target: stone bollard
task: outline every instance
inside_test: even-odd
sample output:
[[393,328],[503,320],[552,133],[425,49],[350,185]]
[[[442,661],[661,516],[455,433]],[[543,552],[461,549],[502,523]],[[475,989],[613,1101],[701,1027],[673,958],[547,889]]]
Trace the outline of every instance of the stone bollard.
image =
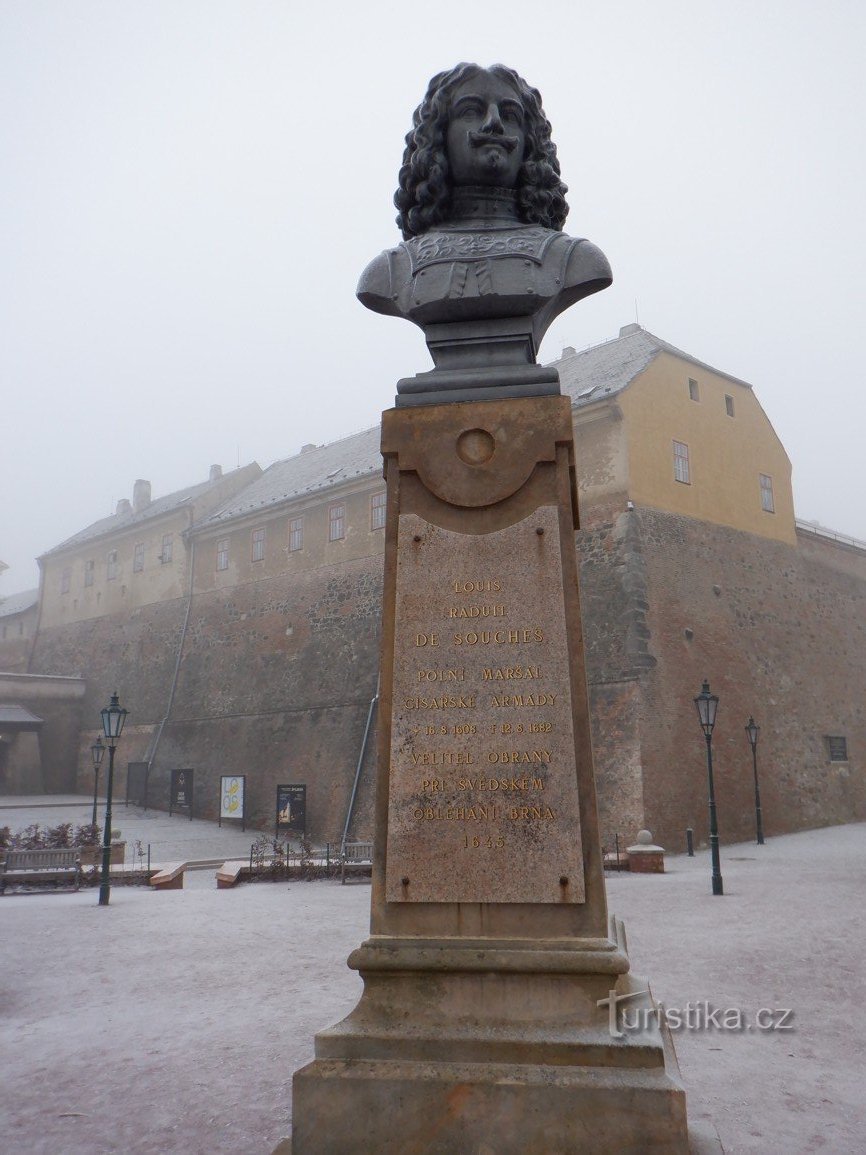
[[648,830],[642,830],[638,833],[636,844],[627,848],[631,873],[665,873],[664,859],[665,849],[653,843],[652,836]]

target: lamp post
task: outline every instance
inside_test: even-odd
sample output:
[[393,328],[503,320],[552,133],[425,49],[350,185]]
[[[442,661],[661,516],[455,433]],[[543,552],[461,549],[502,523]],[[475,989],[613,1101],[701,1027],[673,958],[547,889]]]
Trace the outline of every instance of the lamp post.
[[91,748],[94,773],[94,788],[92,814],[92,826],[96,827],[97,821],[97,802],[98,782],[100,770],[100,766],[106,749],[102,742],[102,737],[100,734]]
[[764,837],[762,821],[762,815],[758,777],[756,750],[760,728],[755,722],[753,716],[750,715],[748,723],[745,728],[752,752],[755,797],[756,829],[757,845],[764,845]]
[[714,787],[712,757],[712,736],[719,700],[718,696],[711,694],[708,681],[704,680],[701,692],[694,700],[706,742],[709,794],[710,843],[712,860],[712,895],[723,895],[723,882],[720,868],[718,831]]
[[109,705],[101,711],[103,732],[108,744],[109,756],[109,765],[106,796],[106,806],[103,843],[101,880],[99,896],[99,905],[108,905],[110,892],[111,815],[113,784],[114,757],[116,744],[121,735],[128,711],[120,707],[116,691],[112,696]]

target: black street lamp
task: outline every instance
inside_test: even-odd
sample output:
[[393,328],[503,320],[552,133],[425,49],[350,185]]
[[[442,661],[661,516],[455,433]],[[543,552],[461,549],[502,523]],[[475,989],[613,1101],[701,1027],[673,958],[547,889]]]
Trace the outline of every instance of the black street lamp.
[[116,744],[121,735],[128,712],[119,706],[117,692],[112,694],[110,705],[101,711],[103,732],[108,744],[109,760],[103,845],[101,882],[99,896],[99,905],[108,905],[110,892],[111,815],[113,784],[114,757]]
[[711,694],[708,681],[704,680],[701,692],[694,700],[703,732],[706,740],[709,793],[710,842],[712,861],[712,895],[723,895],[723,882],[720,869],[719,850],[719,840],[714,789],[712,757],[712,736],[719,700],[718,696]]
[[750,715],[748,723],[745,728],[752,752],[755,799],[757,845],[764,845],[764,837],[762,821],[762,813],[758,777],[756,751],[760,727],[755,723],[754,718]]
[[92,826],[96,827],[97,821],[97,802],[98,782],[101,764],[106,748],[103,744],[101,738],[100,734],[91,748],[94,773],[94,787],[92,817]]

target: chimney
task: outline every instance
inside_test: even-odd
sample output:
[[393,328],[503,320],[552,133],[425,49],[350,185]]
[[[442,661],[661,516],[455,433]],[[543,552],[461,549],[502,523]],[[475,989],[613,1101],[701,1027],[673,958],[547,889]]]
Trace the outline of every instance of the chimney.
[[301,447],[300,453],[306,453],[316,448],[316,445],[313,443],[307,443]]
[[140,512],[149,506],[151,502],[151,483],[147,480],[137,479],[134,484],[133,491],[132,507],[135,513]]
[[569,346],[564,346],[562,352],[562,354],[560,359],[564,359],[569,356],[573,356],[575,353],[575,347]]
[[641,331],[641,326],[636,323],[631,323],[620,328],[619,336],[621,338]]
[[218,464],[214,464],[210,466],[209,475],[209,481],[214,481],[220,479],[222,476],[222,467]]
[[117,503],[116,512],[116,516],[128,514],[131,512],[132,508],[130,501],[126,498],[122,498]]

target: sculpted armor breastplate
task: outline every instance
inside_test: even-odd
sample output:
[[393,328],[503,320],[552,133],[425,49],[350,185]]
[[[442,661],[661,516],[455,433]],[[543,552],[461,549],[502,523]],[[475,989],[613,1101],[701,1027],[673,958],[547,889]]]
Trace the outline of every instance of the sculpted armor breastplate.
[[561,291],[570,254],[580,242],[562,233],[536,226],[511,226],[485,229],[451,228],[434,230],[405,242],[389,252],[390,295],[398,313],[418,323],[425,324],[488,315],[494,300],[499,316],[515,316],[533,313]]

